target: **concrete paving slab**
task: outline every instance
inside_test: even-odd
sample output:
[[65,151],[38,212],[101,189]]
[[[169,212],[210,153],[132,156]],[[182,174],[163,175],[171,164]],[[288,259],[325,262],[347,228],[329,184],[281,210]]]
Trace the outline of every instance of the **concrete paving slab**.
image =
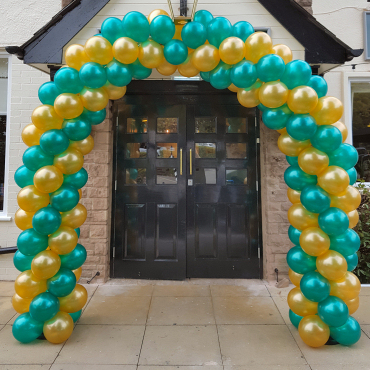
[[363,296],[370,295],[370,286],[361,286],[360,296]]
[[269,365],[267,369],[265,365],[249,365],[247,366],[224,366],[224,370],[311,370],[311,367],[308,365]]
[[128,286],[118,285],[100,285],[95,292],[95,296],[109,297],[116,296],[131,296],[136,297],[147,296],[151,296],[153,291],[153,285],[138,285],[136,286],[132,285]]
[[11,297],[13,296],[15,292],[14,287],[14,282],[12,281],[0,281],[0,297]]
[[210,297],[210,286],[203,286],[187,284],[188,285],[180,284],[172,284],[170,285],[154,285],[153,296],[156,297],[162,296],[183,297]]
[[136,370],[137,365],[106,365],[108,364],[100,365],[95,365],[91,364],[87,365],[75,364],[55,364],[49,369],[52,370]]
[[270,284],[266,284],[266,288],[267,288],[271,296],[275,297],[276,296],[284,296],[286,297],[290,291],[291,290],[295,287],[293,284],[290,284],[289,287],[283,288],[278,288],[274,285]]
[[50,365],[49,364],[47,365],[0,365],[0,370],[48,370],[50,369]]
[[12,306],[11,299],[11,297],[0,297],[0,325],[2,324],[6,324],[15,316],[16,312]]
[[139,365],[137,370],[223,370],[222,366],[213,365],[193,366],[165,366],[165,368],[162,366],[153,366],[147,365],[145,366]]
[[361,328],[362,330],[365,334],[366,335],[370,338],[370,325],[361,325]]
[[280,313],[283,319],[286,324],[291,324],[289,317],[289,307],[287,301],[287,297],[285,296],[273,296],[272,298]]
[[234,285],[236,286],[230,285],[210,285],[212,297],[229,297],[250,296],[264,296],[269,297],[270,295],[269,291],[267,290],[266,286],[261,284],[262,285]]
[[321,365],[311,365],[311,369],[314,370],[369,370],[369,364],[351,364],[350,366],[347,364],[342,364],[329,365],[323,364]]
[[370,324],[370,313],[369,309],[370,301],[370,296],[365,295],[360,297],[360,304],[358,309],[352,316],[358,321],[360,325],[369,324]]

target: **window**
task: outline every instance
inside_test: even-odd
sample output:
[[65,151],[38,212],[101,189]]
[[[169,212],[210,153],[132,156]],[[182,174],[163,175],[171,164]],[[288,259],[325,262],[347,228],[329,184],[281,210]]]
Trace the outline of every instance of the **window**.
[[369,60],[370,58],[370,12],[364,12],[364,42],[365,60]]

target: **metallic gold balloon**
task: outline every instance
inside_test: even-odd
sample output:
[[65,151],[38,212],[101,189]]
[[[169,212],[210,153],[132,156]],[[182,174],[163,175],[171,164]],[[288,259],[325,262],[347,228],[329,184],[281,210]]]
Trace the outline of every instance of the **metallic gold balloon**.
[[79,195],[79,201],[82,197],[82,189],[78,189]]
[[33,259],[31,265],[31,270],[35,277],[39,279],[48,279],[54,276],[59,270],[61,265],[61,261],[59,255],[51,250],[46,250],[37,254]]
[[34,212],[27,212],[22,209],[18,209],[15,214],[14,219],[14,220],[16,224],[19,229],[24,230],[32,228],[32,218],[34,214]]
[[64,93],[59,95],[56,99],[54,103],[54,107],[57,114],[65,119],[72,119],[77,117],[82,114],[83,110],[83,105],[81,100],[79,96],[75,94],[68,93]]
[[107,92],[109,99],[114,100],[120,99],[121,98],[125,95],[127,88],[126,86],[121,87],[113,85],[108,82],[103,86],[103,89]]
[[292,61],[293,59],[293,54],[290,48],[287,46],[283,44],[277,44],[272,47],[272,51],[283,59],[285,63],[286,64]]
[[329,339],[330,335],[330,330],[329,326],[322,321],[319,316],[315,315],[310,315],[303,318],[300,322],[298,328],[299,334],[304,343],[312,347],[319,347],[325,345]]
[[262,85],[261,81],[257,81],[256,83],[249,88],[245,89],[238,89],[237,96],[239,103],[245,107],[251,108],[255,107],[260,104],[259,95],[259,91]]
[[341,195],[341,193],[344,193],[349,185],[349,175],[345,170],[340,167],[336,166],[329,166],[323,171],[318,175],[318,183],[324,190],[330,194],[335,195]]
[[121,37],[114,42],[112,51],[115,59],[124,64],[130,64],[134,62],[135,62],[139,55],[139,48],[137,42],[132,39],[128,37]]
[[237,93],[239,89],[238,87],[237,87],[233,84],[232,84],[227,88],[231,91]]
[[181,33],[184,26],[184,24],[176,24],[175,27],[175,33],[173,37],[173,39],[180,40],[182,41]]
[[58,297],[58,298],[60,302],[60,310],[64,312],[73,313],[78,311],[82,309],[86,303],[87,301],[88,295],[86,290],[82,285],[78,284],[76,284],[76,286],[72,292],[68,295],[64,297]]
[[327,154],[313,147],[309,147],[300,152],[298,159],[298,163],[301,169],[308,174],[313,175],[317,175],[324,170],[329,166],[329,158]]
[[193,55],[191,61],[196,69],[203,72],[208,72],[215,68],[218,64],[220,60],[219,51],[214,45],[206,44],[201,46],[194,50]]
[[359,220],[359,214],[357,210],[353,210],[355,211],[349,212],[347,214],[349,221],[349,228],[354,228],[357,224]]
[[192,77],[196,76],[199,72],[200,71],[196,69],[191,61],[193,54],[192,52],[191,55],[190,53],[185,61],[185,62],[177,66],[180,74],[185,77]]
[[351,315],[357,311],[359,307],[360,301],[358,295],[357,297],[351,300],[344,300],[349,310],[349,315]]
[[90,62],[90,60],[87,55],[85,51],[84,46],[79,44],[72,44],[66,49],[65,54],[65,60],[68,66],[73,68],[79,71],[84,64]]
[[329,236],[325,233],[318,227],[310,227],[303,230],[300,236],[300,245],[303,250],[308,254],[312,256],[319,256],[323,254],[329,250],[330,246],[330,240]]
[[299,114],[303,114],[308,113],[314,109],[318,103],[318,97],[316,91],[312,88],[308,86],[298,86],[291,90],[287,102],[288,106],[294,113]]
[[269,108],[276,108],[281,106],[286,103],[289,93],[287,86],[283,83],[279,81],[272,81],[264,84],[259,90],[259,99],[261,103],[265,106]]
[[71,271],[75,274],[76,278],[77,283],[78,282],[81,276],[82,272],[82,267],[80,267],[77,269]]
[[348,130],[344,123],[338,121],[332,124],[332,125],[336,127],[341,131],[342,137],[343,138],[342,142],[346,142],[345,141],[348,135]]
[[299,274],[295,272],[291,269],[289,267],[289,273],[288,271],[289,278],[292,283],[293,284],[297,287],[301,286],[300,285],[301,278],[303,277],[303,274]]
[[80,98],[84,107],[87,109],[95,112],[101,110],[105,108],[109,101],[109,97],[107,92],[103,88],[93,89],[88,88],[84,88],[81,92],[80,94]]
[[29,312],[29,307],[32,300],[31,298],[23,298],[19,296],[19,295],[15,293],[12,298],[12,305],[14,309],[17,313],[22,314],[28,312]]
[[302,204],[298,203],[300,204],[294,204],[289,208],[288,213],[288,219],[292,226],[299,230],[303,230],[310,227],[318,227],[318,214],[315,214],[308,211],[304,208]]
[[336,195],[331,195],[331,207],[336,207],[341,209],[345,212],[347,213],[351,212],[355,210],[360,206],[361,202],[361,195],[357,188],[353,186],[349,185],[346,189],[344,194]]
[[346,271],[344,275],[341,279],[334,281],[330,281],[331,289],[330,294],[338,297],[345,301],[352,300],[359,296],[361,288],[361,284],[357,276],[351,272]]
[[84,160],[82,154],[79,150],[69,147],[67,150],[59,154],[54,157],[54,166],[58,168],[63,174],[73,174],[77,172],[82,168]]
[[78,242],[78,236],[75,230],[68,226],[60,226],[58,230],[49,236],[48,243],[51,250],[59,255],[69,254],[76,246]]
[[282,134],[281,134],[278,140],[278,146],[281,152],[282,152],[286,155],[291,156],[297,156],[305,149],[311,145],[309,140],[303,141],[299,141],[295,139],[294,139],[286,132]]
[[69,147],[75,149],[79,150],[83,155],[87,155],[88,154],[93,150],[94,146],[94,140],[92,136],[90,134],[88,137],[82,140],[78,141],[71,141]]
[[286,128],[282,128],[284,129],[275,130],[279,133],[282,134],[286,134],[287,132]]
[[219,47],[219,51],[220,59],[224,62],[231,65],[236,64],[241,61],[244,57],[246,49],[244,42],[240,38],[232,36],[227,38],[223,40]]
[[28,146],[39,145],[40,143],[40,137],[45,132],[39,129],[32,123],[24,127],[24,128],[21,135],[22,137],[22,141]]
[[45,131],[53,129],[61,129],[63,121],[63,117],[58,115],[53,106],[49,105],[42,105],[36,108],[35,108],[31,116],[32,121],[35,126],[41,131]]
[[162,62],[164,58],[163,49],[161,45],[153,40],[150,39],[140,44],[139,49],[139,53],[138,57],[140,62],[144,67],[152,69],[153,68],[157,68]]
[[50,199],[49,194],[43,193],[38,190],[34,185],[29,185],[20,190],[17,196],[18,206],[23,210],[27,212],[35,212],[41,208],[48,206]]
[[54,317],[44,323],[43,329],[43,333],[46,339],[50,342],[54,344],[59,344],[65,342],[71,335],[73,331],[74,327],[74,323],[72,317],[68,313],[59,311]]
[[87,217],[87,211],[85,207],[82,204],[78,203],[77,206],[70,211],[65,212],[61,213],[62,221],[62,226],[68,226],[74,229],[75,229],[81,226],[85,221]]
[[343,105],[341,101],[337,98],[328,96],[324,96],[319,99],[316,107],[309,113],[315,118],[317,125],[330,125],[338,121],[341,117],[343,113]]
[[57,190],[63,183],[63,173],[56,167],[51,165],[49,166],[45,166],[41,168],[35,173],[34,178],[34,184],[37,189],[38,190],[43,193],[51,193]]
[[46,280],[40,280],[33,274],[31,270],[26,270],[17,277],[15,281],[15,290],[16,294],[22,298],[28,299],[32,299],[39,294],[45,292],[47,288]]
[[148,15],[148,19],[149,23],[150,24],[153,19],[157,16],[160,15],[164,15],[169,16],[169,14],[164,10],[160,9],[156,9],[154,10]]
[[300,199],[301,191],[297,191],[293,189],[289,188],[288,187],[287,194],[288,198],[292,204],[301,203]]
[[330,280],[335,280],[343,279],[347,271],[347,262],[343,256],[339,253],[333,250],[328,250],[328,251],[318,257],[317,256],[316,264],[318,272],[326,278]]
[[268,54],[274,53],[272,49],[272,42],[271,38],[267,33],[263,32],[255,32],[250,35],[247,39],[245,43],[246,48],[245,57],[246,59],[251,61],[256,64],[260,58]]
[[313,302],[307,299],[302,293],[299,287],[294,287],[289,293],[287,298],[288,304],[291,310],[296,314],[300,316],[303,316],[314,315],[317,313],[318,309],[318,304],[317,302]]
[[166,76],[169,76],[176,72],[178,66],[170,64],[166,59],[164,59],[161,64],[156,68],[159,73]]
[[108,64],[113,58],[112,46],[108,40],[102,37],[98,36],[93,36],[86,41],[84,48],[87,55],[90,60],[97,63],[104,65]]

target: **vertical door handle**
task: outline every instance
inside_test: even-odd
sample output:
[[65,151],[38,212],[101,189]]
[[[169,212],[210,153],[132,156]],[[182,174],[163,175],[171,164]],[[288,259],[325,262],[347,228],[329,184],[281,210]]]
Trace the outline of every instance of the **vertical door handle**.
[[183,166],[183,160],[182,156],[183,152],[182,148],[180,148],[180,175],[182,175],[182,171],[183,172],[182,170]]
[[190,149],[190,175],[192,175],[192,149]]

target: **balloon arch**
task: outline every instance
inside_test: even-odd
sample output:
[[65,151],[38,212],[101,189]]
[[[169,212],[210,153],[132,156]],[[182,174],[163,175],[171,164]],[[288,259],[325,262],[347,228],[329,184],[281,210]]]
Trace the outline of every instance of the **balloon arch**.
[[84,45],[70,45],[65,52],[66,64],[55,75],[54,82],[47,82],[40,87],[38,95],[42,104],[32,112],[32,122],[22,131],[22,139],[29,148],[23,153],[23,165],[15,172],[15,181],[21,188],[17,198],[20,209],[15,213],[15,222],[22,231],[17,242],[18,250],[14,257],[15,267],[22,272],[15,281],[15,293],[12,299],[13,307],[20,315],[13,323],[13,336],[22,343],[31,342],[43,334],[51,343],[61,343],[71,335],[74,325],[87,301],[86,289],[77,283],[87,254],[85,248],[78,243],[79,229],[86,219],[88,211],[79,203],[82,189],[89,176],[83,166],[84,158],[95,146],[90,129],[104,120],[109,99],[123,98],[131,78],[142,79],[149,77],[153,68],[166,77],[178,70],[182,76],[191,77],[199,74],[215,88],[234,90],[241,105],[251,108],[258,107],[262,112],[262,120],[266,126],[279,132],[278,145],[290,164],[284,175],[292,205],[288,212],[290,224],[289,237],[295,246],[288,253],[289,277],[296,287],[288,294],[289,316],[304,342],[313,347],[322,346],[331,338],[343,345],[352,345],[360,339],[361,331],[358,322],[351,315],[359,306],[360,281],[352,272],[358,263],[359,236],[352,229],[358,222],[357,208],[362,200],[359,191],[353,186],[357,175],[354,167],[358,159],[356,148],[344,142],[348,129],[339,121],[343,112],[342,103],[336,98],[326,96],[327,84],[321,76],[312,76],[311,67],[305,61],[293,60],[291,50],[285,44],[274,45],[269,35],[263,32],[256,32],[248,22],[242,21],[233,25],[224,17],[214,17],[206,9],[196,12],[193,20],[182,27],[177,26],[164,10],[154,10],[147,18],[139,12],[130,12],[123,19],[109,18],[102,23],[101,33],[88,39]]

